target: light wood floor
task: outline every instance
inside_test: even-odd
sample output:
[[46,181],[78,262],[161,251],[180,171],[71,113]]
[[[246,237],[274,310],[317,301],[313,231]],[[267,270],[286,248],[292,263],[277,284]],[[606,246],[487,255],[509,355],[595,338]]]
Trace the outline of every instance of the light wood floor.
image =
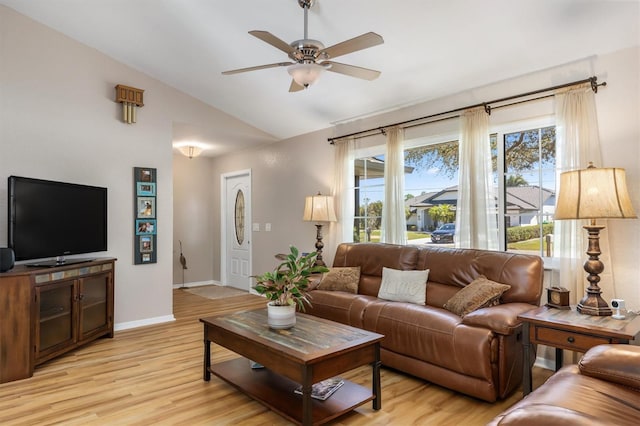
[[[198,319],[215,313],[264,306],[264,298],[250,295],[214,300],[206,299],[181,290],[174,290],[174,308],[175,322],[118,332],[113,339],[102,339],[38,367],[32,378],[0,385],[0,424],[5,425],[261,425],[289,425],[283,419],[214,377],[207,383],[202,380],[202,326]],[[421,380],[382,368],[382,410],[374,412],[370,403],[335,421],[335,425],[482,425],[522,397],[519,390],[507,400],[491,404],[458,394]],[[370,386],[370,368],[364,367],[342,375],[355,382]],[[233,358],[236,354],[212,344],[212,362]],[[550,375],[551,371],[536,369],[534,373],[534,386],[538,385]]]

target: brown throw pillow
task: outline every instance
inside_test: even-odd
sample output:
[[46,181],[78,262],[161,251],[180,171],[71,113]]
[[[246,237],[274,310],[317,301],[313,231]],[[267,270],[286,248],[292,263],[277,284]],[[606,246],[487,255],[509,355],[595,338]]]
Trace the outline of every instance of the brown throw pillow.
[[360,276],[360,267],[334,267],[329,269],[329,272],[324,273],[320,282],[316,289],[320,290],[335,291],[342,291],[357,294]]
[[488,279],[485,276],[481,275],[465,287],[460,290],[452,297],[447,301],[443,307],[453,313],[462,317],[467,314],[481,308],[492,306],[499,304],[501,295],[511,287],[509,285],[497,283]]

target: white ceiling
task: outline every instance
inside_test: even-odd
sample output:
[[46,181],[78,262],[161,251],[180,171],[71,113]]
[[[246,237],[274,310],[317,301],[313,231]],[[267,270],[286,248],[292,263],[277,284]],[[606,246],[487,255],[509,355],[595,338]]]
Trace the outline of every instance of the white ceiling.
[[[334,73],[325,73],[317,83],[304,91],[289,93],[290,78],[284,67],[226,76],[221,71],[288,60],[284,53],[248,34],[249,30],[265,30],[287,42],[303,38],[303,11],[295,0],[0,0],[5,5],[236,117],[253,126],[281,139],[329,127],[333,123],[440,97],[566,63],[640,44],[640,1],[633,0],[318,0],[309,13],[309,38],[319,40],[328,46],[370,31],[381,34],[385,44],[340,57],[339,62],[380,70],[381,76],[372,82]],[[215,129],[203,133],[215,139]]]

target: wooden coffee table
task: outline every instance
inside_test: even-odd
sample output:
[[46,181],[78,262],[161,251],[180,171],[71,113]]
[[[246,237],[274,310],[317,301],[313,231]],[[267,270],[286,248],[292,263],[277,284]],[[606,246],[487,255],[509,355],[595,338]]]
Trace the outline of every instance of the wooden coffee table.
[[[375,411],[381,409],[380,358],[380,341],[385,337],[379,334],[308,315],[298,313],[296,326],[288,330],[273,330],[268,327],[266,309],[261,309],[199,319],[204,325],[204,380],[209,381],[212,373],[289,420],[302,425],[323,424],[371,400]],[[372,388],[368,389],[347,381],[330,397],[324,401],[311,398],[312,384],[338,375],[366,364],[372,365]],[[211,365],[211,342],[218,344],[244,357]],[[249,359],[263,365],[263,369],[254,369],[250,367]],[[302,384],[302,396],[294,393],[295,388]]]

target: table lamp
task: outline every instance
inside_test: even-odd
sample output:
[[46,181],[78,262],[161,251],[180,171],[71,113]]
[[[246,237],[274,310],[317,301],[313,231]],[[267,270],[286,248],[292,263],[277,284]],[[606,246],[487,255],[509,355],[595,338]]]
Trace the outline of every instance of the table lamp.
[[585,315],[606,316],[612,315],[612,311],[601,296],[601,290],[598,284],[600,280],[599,274],[604,270],[604,264],[598,259],[601,253],[599,245],[599,232],[606,227],[596,224],[596,219],[633,218],[637,217],[635,213],[627,190],[625,172],[623,168],[597,168],[590,162],[588,168],[580,170],[565,172],[560,175],[560,186],[557,205],[554,217],[559,220],[566,219],[589,219],[590,223],[582,227],[588,231],[588,248],[586,252],[589,257],[584,264],[584,269],[588,274],[587,280],[589,284],[585,295],[577,306],[577,311]]
[[[323,195],[319,192],[316,196],[307,196],[305,200],[305,205],[303,217],[303,221],[324,222],[333,222],[337,221],[334,206],[334,200],[332,196]],[[322,239],[322,223],[316,223],[317,231],[315,247],[317,254],[315,266],[326,266],[322,258],[322,250],[324,246]]]

